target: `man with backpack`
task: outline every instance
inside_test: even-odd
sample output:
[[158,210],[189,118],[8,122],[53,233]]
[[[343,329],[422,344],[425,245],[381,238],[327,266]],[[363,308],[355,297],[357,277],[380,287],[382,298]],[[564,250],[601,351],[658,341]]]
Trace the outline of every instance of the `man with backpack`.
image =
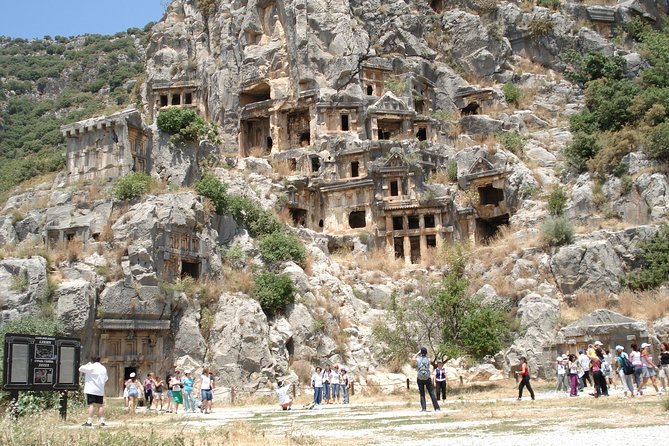
[[426,412],[426,400],[425,393],[426,387],[430,397],[435,411],[441,411],[435,394],[431,378],[430,367],[430,361],[427,355],[427,347],[421,347],[420,351],[412,358],[417,368],[417,380],[420,396],[420,400],[422,412]]
[[624,351],[624,347],[620,345],[616,345],[616,368],[621,381],[625,396],[630,393],[631,397],[635,397],[634,391],[634,387],[632,379],[634,375],[634,367],[629,359],[628,355]]

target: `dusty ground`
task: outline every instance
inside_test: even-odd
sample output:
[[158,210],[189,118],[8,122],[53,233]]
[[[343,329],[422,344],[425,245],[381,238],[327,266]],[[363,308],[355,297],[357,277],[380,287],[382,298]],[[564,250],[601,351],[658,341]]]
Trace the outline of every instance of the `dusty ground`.
[[[575,440],[580,444],[616,444],[624,438],[639,444],[664,442],[669,435],[669,400],[650,391],[648,395],[632,399],[624,398],[619,391],[612,391],[610,397],[596,399],[583,392],[576,399],[547,390],[549,385],[537,385],[537,401],[531,401],[528,396],[520,403],[513,398],[515,384],[511,381],[482,392],[463,392],[451,396],[442,406],[442,412],[429,411],[421,414],[416,391],[386,397],[374,396],[353,398],[351,405],[329,405],[313,410],[301,409],[308,396],[298,398],[295,409],[289,412],[279,410],[273,405],[253,405],[242,407],[214,407],[214,414],[169,414],[140,411],[133,417],[124,414],[121,408],[112,408],[107,427],[90,429],[78,427],[85,419],[79,414],[66,423],[59,423],[57,429],[63,442],[77,441],[81,444],[141,444],[137,435],[148,436],[143,445],[193,444],[197,445],[235,444],[270,445],[324,445],[336,442],[351,445],[450,445],[505,445],[509,444],[548,445],[564,443],[566,439]],[[172,441],[176,438],[184,439],[182,443]]]

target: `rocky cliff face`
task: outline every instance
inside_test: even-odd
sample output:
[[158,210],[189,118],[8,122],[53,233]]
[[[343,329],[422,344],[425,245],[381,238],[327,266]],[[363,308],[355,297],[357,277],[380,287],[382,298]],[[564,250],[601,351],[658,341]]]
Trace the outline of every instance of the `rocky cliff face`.
[[[565,174],[563,150],[572,138],[566,118],[584,107],[583,89],[561,77],[566,64],[559,57],[566,49],[624,55],[630,77],[640,56],[615,44],[606,33],[634,16],[657,17],[667,4],[635,1],[598,9],[569,1],[558,11],[506,2],[457,2],[444,11],[444,2],[317,1],[291,0],[204,3],[193,0],[174,0],[152,31],[146,52],[146,75],[142,90],[144,119],[153,131],[150,174],[164,183],[163,190],[131,203],[110,199],[108,183],[68,185],[63,174],[51,182],[18,191],[7,201],[0,215],[0,243],[5,249],[0,265],[2,322],[24,313],[38,313],[46,298],[70,333],[90,339],[85,349],[99,351],[120,332],[132,331],[152,349],[123,356],[140,368],[166,370],[174,362],[214,366],[226,386],[252,390],[293,372],[304,378],[310,364],[343,362],[361,376],[382,370],[383,346],[371,334],[373,324],[384,321],[384,309],[394,292],[418,297],[425,284],[439,280],[449,266],[435,262],[393,267],[392,253],[374,266],[373,238],[383,235],[346,231],[333,234],[317,227],[290,229],[306,246],[308,266],[290,262],[270,266],[260,255],[258,243],[232,215],[215,215],[208,201],[187,189],[210,161],[218,164],[209,171],[228,185],[228,193],[259,203],[264,209],[284,209],[296,190],[321,187],[311,163],[316,154],[328,176],[340,175],[336,158],[368,150],[383,150],[383,130],[375,119],[374,89],[389,89],[390,103],[410,105],[398,113],[429,123],[432,135],[420,141],[399,134],[387,141],[408,159],[427,147],[436,162],[435,173],[453,165],[461,185],[430,180],[428,190],[450,197],[456,213],[480,216],[481,209],[466,211],[475,198],[465,187],[476,178],[476,163],[487,163],[486,172],[503,171],[502,187],[510,231],[496,248],[478,247],[467,268],[473,287],[490,299],[513,303],[522,333],[493,360],[498,368],[511,368],[520,356],[529,356],[532,369],[549,374],[550,359],[545,352],[554,347],[563,308],[581,293],[621,293],[620,278],[639,264],[639,244],[653,235],[668,213],[668,178],[662,167],[638,151],[625,157],[632,183],[622,186],[619,177]],[[221,145],[202,141],[176,148],[154,123],[160,107],[190,105],[220,127]],[[337,135],[314,115],[306,118],[313,140],[291,140],[291,117],[303,112],[307,97],[311,104],[360,104],[360,131]],[[296,289],[296,301],[269,319],[249,293],[250,270],[272,269],[289,275]],[[569,191],[565,215],[584,226],[572,244],[548,249],[535,240],[547,215],[547,193],[559,184]],[[429,101],[416,91],[392,93],[400,73],[433,90]],[[265,158],[248,156],[241,141],[252,139],[254,130],[266,132],[255,143],[269,144]],[[309,172],[282,172],[275,161],[298,160],[306,155]],[[509,81],[526,93],[513,102],[502,88]],[[514,148],[501,138],[515,134],[524,147]],[[269,112],[288,115],[286,122],[269,120]],[[461,219],[449,229],[468,236]],[[606,227],[612,216],[627,228]],[[267,129],[252,124],[267,119]],[[189,283],[184,272],[200,279]],[[367,201],[382,201],[373,192]],[[163,357],[151,357],[157,346]],[[605,22],[605,31],[592,30]]]

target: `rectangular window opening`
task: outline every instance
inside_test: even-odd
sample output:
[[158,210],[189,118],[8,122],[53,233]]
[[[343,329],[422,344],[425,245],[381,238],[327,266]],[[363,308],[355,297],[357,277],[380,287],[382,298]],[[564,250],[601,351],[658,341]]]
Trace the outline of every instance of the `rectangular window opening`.
[[420,225],[419,224],[419,217],[417,216],[408,216],[408,228],[411,229],[419,229]]
[[404,238],[402,237],[394,237],[393,241],[395,257],[398,258],[403,259],[404,257]]
[[399,184],[397,180],[394,180],[390,182],[390,195],[393,196],[399,196]]
[[320,159],[320,158],[316,156],[311,158],[311,164],[312,172],[318,172],[321,166]]
[[351,163],[351,177],[358,177],[359,175],[359,163],[358,161],[354,161],[352,162]]
[[172,100],[171,105],[181,105],[181,97],[179,94],[175,94],[172,96]]
[[398,217],[393,217],[393,230],[402,230],[404,229],[404,225],[403,218],[402,216],[396,216]]
[[428,248],[436,248],[437,244],[437,242],[436,235],[426,235],[426,244]]
[[349,214],[349,224],[350,228],[354,229],[359,228],[364,228],[366,225],[366,214],[364,210],[362,211],[354,211]]
[[433,228],[436,226],[435,223],[435,218],[434,214],[425,214],[424,217],[424,224],[426,228]]
[[188,92],[190,93],[185,93],[184,103],[187,104],[192,104],[192,93]]
[[349,131],[349,115],[347,114],[342,114],[341,117],[341,130],[344,131]]
[[161,107],[165,107],[168,106],[168,96],[166,95],[161,95],[160,98],[160,105]]

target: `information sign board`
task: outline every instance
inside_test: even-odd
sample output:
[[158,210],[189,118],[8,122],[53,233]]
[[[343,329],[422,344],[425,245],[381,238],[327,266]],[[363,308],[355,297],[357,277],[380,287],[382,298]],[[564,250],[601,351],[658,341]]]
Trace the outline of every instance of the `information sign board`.
[[3,386],[5,390],[78,390],[79,384],[80,340],[72,338],[26,335],[7,333],[4,339],[4,355]]

